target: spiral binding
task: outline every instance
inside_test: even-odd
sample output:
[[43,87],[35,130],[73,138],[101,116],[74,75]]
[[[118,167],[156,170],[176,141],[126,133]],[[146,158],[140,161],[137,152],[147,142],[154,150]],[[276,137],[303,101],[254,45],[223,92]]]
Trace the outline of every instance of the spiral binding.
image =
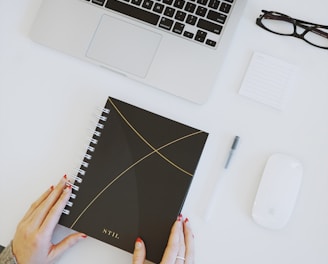
[[105,124],[103,124],[107,121],[110,111],[110,109],[105,108],[101,109],[100,108],[101,114],[97,116],[98,122],[96,123],[95,130],[91,132],[93,134],[86,149],[86,153],[84,155],[80,168],[76,169],[76,175],[72,177],[72,179],[74,183],[69,182],[67,183],[72,189],[73,190],[71,194],[70,199],[62,213],[68,215],[70,214],[70,208],[73,206],[74,202],[72,200],[76,199],[77,194],[76,194],[79,190],[79,184],[81,184],[86,173],[85,169],[89,167],[89,162],[92,158],[92,154],[95,150],[96,146],[98,142],[98,138],[102,135],[101,134],[100,130],[104,129]]

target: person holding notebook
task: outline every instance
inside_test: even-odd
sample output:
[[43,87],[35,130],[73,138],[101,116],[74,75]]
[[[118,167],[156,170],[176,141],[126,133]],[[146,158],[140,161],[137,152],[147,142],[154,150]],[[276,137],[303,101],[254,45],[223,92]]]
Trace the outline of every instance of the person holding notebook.
[[[71,194],[71,186],[68,182],[66,174],[56,186],[52,186],[45,192],[34,202],[18,225],[15,235],[11,243],[0,255],[0,263],[5,264],[47,264],[54,263],[67,249],[71,247],[79,241],[87,237],[85,234],[79,232],[69,235],[56,245],[52,244],[51,239],[62,212]],[[177,264],[181,263],[190,264],[194,263],[194,239],[188,218],[184,218],[180,215],[172,226],[171,233],[161,263],[164,264]],[[136,238],[135,247],[132,262],[134,264],[143,264],[146,256],[146,247],[141,238]]]

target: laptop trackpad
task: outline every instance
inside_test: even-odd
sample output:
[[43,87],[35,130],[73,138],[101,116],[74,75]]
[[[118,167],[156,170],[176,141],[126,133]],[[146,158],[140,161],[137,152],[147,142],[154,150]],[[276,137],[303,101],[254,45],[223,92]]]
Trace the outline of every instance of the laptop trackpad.
[[161,39],[161,35],[123,21],[107,15],[103,15],[97,28],[93,38],[87,51],[86,56],[104,64],[122,71],[141,77],[145,77],[147,73],[158,47]]

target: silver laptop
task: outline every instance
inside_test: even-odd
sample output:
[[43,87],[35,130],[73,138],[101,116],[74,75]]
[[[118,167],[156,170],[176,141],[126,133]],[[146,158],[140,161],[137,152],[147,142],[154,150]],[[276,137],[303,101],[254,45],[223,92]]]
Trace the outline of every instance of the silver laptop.
[[204,103],[208,97],[216,79],[220,65],[223,61],[223,57],[229,47],[229,42],[247,0],[44,0],[41,6],[31,31],[31,38],[36,42],[107,68],[125,75],[131,78],[196,103]]

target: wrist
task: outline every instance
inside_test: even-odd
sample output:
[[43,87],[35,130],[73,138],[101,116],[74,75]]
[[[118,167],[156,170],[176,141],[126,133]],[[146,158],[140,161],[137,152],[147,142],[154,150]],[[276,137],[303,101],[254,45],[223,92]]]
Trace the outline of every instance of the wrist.
[[11,263],[15,264],[18,264],[17,260],[13,251],[13,241],[11,241],[10,246],[10,252],[13,262]]

